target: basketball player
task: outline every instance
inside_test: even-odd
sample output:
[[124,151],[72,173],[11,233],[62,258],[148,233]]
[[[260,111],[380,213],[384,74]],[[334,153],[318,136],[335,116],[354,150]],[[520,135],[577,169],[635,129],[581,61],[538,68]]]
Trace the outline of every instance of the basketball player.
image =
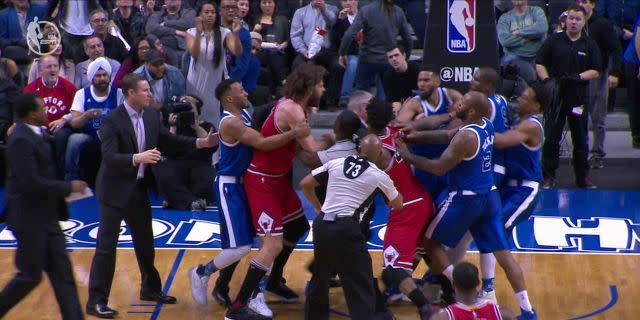
[[[456,117],[448,116],[449,112],[454,111],[453,106],[461,100],[462,95],[457,90],[440,87],[441,83],[438,71],[432,66],[422,66],[418,76],[418,88],[419,94],[405,103],[400,112],[396,120],[396,124],[400,126],[405,126],[415,119],[417,120],[411,123],[411,130],[416,131],[436,129],[451,129],[457,127],[460,123],[458,120],[452,121]],[[416,168],[415,171],[416,176],[425,188],[433,197],[437,205],[445,198],[446,176],[439,177],[428,172]],[[411,148],[413,152],[421,156],[431,159],[435,159],[439,157],[446,148],[449,143],[435,144],[425,144],[420,141],[415,141]],[[438,119],[422,120],[434,116],[438,116],[439,120],[434,129],[432,121]]]
[[[537,205],[539,188],[542,177],[540,162],[541,156],[541,149],[544,138],[543,127],[540,120],[537,116],[548,104],[551,98],[549,88],[541,83],[535,83],[528,87],[518,99],[518,106],[517,111],[521,121],[517,126],[501,134],[496,132],[494,144],[495,148],[504,150],[506,171],[505,184],[499,188],[502,204],[501,216],[508,235],[517,223],[526,220],[531,214]],[[495,302],[495,293],[493,289],[495,262],[495,258],[490,254],[481,254],[481,266],[483,275],[482,284],[483,296]]]
[[[244,176],[245,187],[255,230],[261,241],[261,248],[251,262],[240,291],[228,311],[225,320],[244,319],[248,314],[246,303],[262,278],[271,267],[271,275],[266,287],[266,292],[275,295],[282,301],[291,302],[298,300],[298,295],[282,282],[282,274],[284,266],[296,243],[310,228],[297,195],[291,184],[288,174],[292,168],[292,161],[296,154],[296,141],[305,151],[314,152],[324,149],[327,144],[317,141],[311,135],[292,141],[281,147],[270,151],[254,150],[251,163]],[[322,67],[309,63],[301,65],[288,76],[283,91],[283,98],[277,101],[262,127],[261,132],[264,137],[268,137],[291,130],[300,124],[306,122],[306,116],[312,106],[317,106],[324,91],[323,77],[326,72]]]
[[479,283],[478,274],[478,270],[476,266],[467,262],[460,262],[453,268],[453,285],[455,290],[457,302],[443,309],[438,313],[432,317],[432,320],[474,320],[478,319],[489,320],[497,320],[508,319],[501,314],[498,306],[489,301],[478,298],[478,290]]
[[385,285],[398,287],[417,307],[422,319],[428,319],[430,312],[428,302],[421,290],[416,285],[411,275],[413,271],[413,260],[418,242],[422,242],[423,233],[427,224],[431,219],[433,214],[433,202],[430,195],[422,186],[413,173],[410,164],[402,159],[396,151],[394,137],[400,131],[388,126],[393,116],[392,105],[386,102],[374,99],[367,106],[367,124],[370,133],[378,135],[383,145],[383,150],[376,163],[381,168],[388,174],[403,197],[405,205],[400,209],[394,209],[390,211],[384,239],[383,261],[384,265],[382,276]]
[[[522,271],[508,249],[505,234],[500,215],[500,198],[493,182],[493,166],[491,155],[493,150],[494,134],[493,124],[485,117],[489,115],[490,108],[487,97],[482,93],[471,91],[465,95],[459,107],[458,116],[463,122],[464,126],[457,131],[449,145],[440,158],[433,160],[411,154],[402,139],[396,139],[397,148],[403,158],[417,167],[438,175],[443,175],[448,172],[448,187],[451,192],[426,231],[426,237],[436,243],[426,242],[433,261],[434,274],[443,273],[451,282],[453,266],[449,264],[442,245],[452,248],[456,247],[466,232],[470,231],[481,253],[493,253],[499,263],[504,270],[515,292],[522,311],[521,319],[536,319],[536,315],[529,300]],[[449,133],[442,130],[445,140]]]
[[[250,116],[242,109],[248,105],[248,95],[240,83],[232,79],[227,79],[219,84],[216,90],[216,97],[222,104],[224,109],[219,126],[220,143],[220,161],[214,188],[220,208],[221,218],[221,245],[223,249],[215,258],[205,265],[199,265],[189,270],[189,275],[192,291],[192,296],[198,304],[207,304],[207,286],[210,275],[238,261],[248,254],[252,245],[254,236],[250,220],[251,218],[241,177],[245,172],[251,160],[252,148],[259,150],[272,150],[280,147],[296,139],[308,136],[310,132],[308,124],[304,122],[298,123],[293,130],[265,138],[257,131],[252,128]],[[254,301],[259,302],[264,300],[261,296],[248,305],[256,312],[269,309],[253,307]],[[262,316],[272,317],[270,311]]]

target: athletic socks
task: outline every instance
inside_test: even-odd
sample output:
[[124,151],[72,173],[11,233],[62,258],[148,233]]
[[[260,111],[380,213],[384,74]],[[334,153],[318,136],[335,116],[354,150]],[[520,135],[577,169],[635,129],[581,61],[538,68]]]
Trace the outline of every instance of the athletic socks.
[[480,254],[480,262],[482,274],[482,289],[487,292],[493,291],[494,289],[495,267],[496,263],[496,259],[492,253]]
[[211,260],[210,262],[206,264],[201,272],[200,268],[198,268],[198,274],[206,276],[209,276],[218,271],[218,269],[215,265],[214,260]]
[[281,252],[276,258],[271,269],[270,277],[267,284],[267,288],[279,287],[282,279],[283,271],[285,265],[294,249],[294,247],[290,246],[284,245]]
[[244,306],[247,302],[258,285],[259,282],[266,273],[269,268],[261,264],[255,260],[252,260],[251,262],[246,276],[235,300],[232,305],[235,308],[240,308]]
[[453,265],[450,265],[446,267],[442,273],[443,275],[447,277],[447,278],[452,284],[453,280],[452,276],[453,272]]
[[494,291],[494,278],[483,278],[482,281],[482,290],[486,292],[489,292]]
[[416,288],[409,293],[408,297],[418,309],[419,310],[421,310],[428,302],[426,298],[420,289]]
[[234,272],[239,262],[237,262],[227,267],[222,269],[219,274],[217,281],[216,279],[215,287],[219,289],[220,290],[225,289],[227,290],[223,292],[228,292],[229,284],[232,278]]
[[522,310],[530,312],[533,310],[531,304],[529,300],[528,295],[526,290],[524,290],[517,293],[516,292],[516,297]]

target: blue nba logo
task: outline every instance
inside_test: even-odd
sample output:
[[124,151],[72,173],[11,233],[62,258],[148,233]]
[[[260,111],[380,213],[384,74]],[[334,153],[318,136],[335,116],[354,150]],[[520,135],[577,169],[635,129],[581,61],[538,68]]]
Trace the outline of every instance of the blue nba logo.
[[447,48],[449,52],[456,53],[470,53],[475,49],[476,21],[476,0],[448,0],[447,21]]

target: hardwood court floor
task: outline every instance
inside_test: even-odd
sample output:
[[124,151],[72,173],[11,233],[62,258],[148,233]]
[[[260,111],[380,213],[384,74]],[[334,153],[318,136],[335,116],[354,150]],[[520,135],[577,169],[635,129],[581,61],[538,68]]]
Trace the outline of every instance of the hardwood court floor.
[[[640,283],[640,257],[632,255],[580,255],[558,254],[517,254],[516,258],[520,262],[527,280],[531,300],[539,314],[539,320],[578,319],[602,309],[607,309],[588,319],[640,319]],[[156,263],[166,288],[170,285],[168,293],[178,298],[178,304],[159,307],[139,300],[138,295],[140,278],[133,250],[119,249],[115,277],[111,293],[110,306],[120,311],[120,319],[146,320],[151,319],[177,319],[182,320],[223,319],[224,309],[210,300],[207,306],[196,305],[191,298],[187,270],[198,263],[203,263],[218,252],[217,250],[156,250]],[[4,318],[12,320],[33,319],[60,319],[53,293],[46,279],[40,286]],[[312,254],[308,251],[295,251],[284,273],[288,284],[300,294],[310,276],[305,267]],[[81,301],[86,302],[89,273],[93,250],[74,250],[71,256]],[[496,283],[499,302],[513,311],[519,310],[516,301],[502,271],[498,270]],[[269,303],[279,319],[302,319],[303,304],[291,304]],[[13,264],[13,250],[0,250],[0,258],[3,262],[0,271],[0,286],[4,286],[15,272]],[[409,305],[394,305],[391,309],[399,319],[418,319],[414,308]],[[340,289],[331,289],[332,308],[340,312],[348,312]],[[247,265],[243,262],[238,268],[232,282],[232,296],[234,296],[244,276]],[[380,273],[381,252],[373,252],[374,273]],[[467,256],[470,262],[478,263],[478,254],[471,254]],[[426,267],[422,263],[416,272],[416,276],[422,275]],[[335,313],[332,319],[348,319]],[[209,284],[214,284],[215,275]]]

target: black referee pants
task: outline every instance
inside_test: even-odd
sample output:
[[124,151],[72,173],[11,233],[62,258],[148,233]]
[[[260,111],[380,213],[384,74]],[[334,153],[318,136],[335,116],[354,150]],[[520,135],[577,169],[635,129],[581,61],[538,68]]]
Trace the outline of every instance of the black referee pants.
[[584,178],[588,177],[589,172],[588,159],[588,106],[585,105],[582,115],[577,115],[572,113],[573,106],[568,106],[562,105],[557,117],[552,123],[545,125],[546,135],[543,147],[543,155],[542,164],[543,174],[545,178],[556,178],[556,171],[559,166],[559,158],[560,144],[565,124],[568,121],[573,147],[573,166],[575,175],[576,183],[580,185],[584,183]]
[[336,270],[340,278],[351,318],[355,320],[368,320],[373,319],[375,309],[374,305],[375,299],[371,259],[366,247],[366,241],[358,223],[353,218],[338,218],[332,222],[324,221],[321,213],[314,221],[313,228],[314,254],[316,262],[313,267],[313,273],[307,294],[305,306],[305,320],[329,319],[329,277]]

